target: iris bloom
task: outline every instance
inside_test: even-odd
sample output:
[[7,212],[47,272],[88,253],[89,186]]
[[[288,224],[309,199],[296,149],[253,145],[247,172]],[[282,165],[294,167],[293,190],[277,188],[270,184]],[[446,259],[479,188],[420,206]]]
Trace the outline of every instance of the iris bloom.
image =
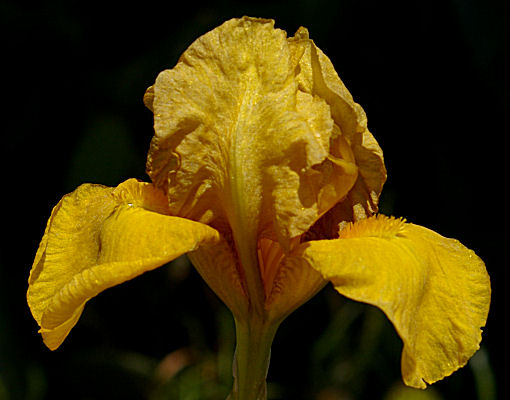
[[64,197],[52,211],[29,277],[28,302],[46,346],[56,350],[77,322],[87,301],[102,291],[169,262],[185,253],[210,287],[234,314],[237,339],[232,399],[265,399],[265,381],[272,339],[281,321],[330,282],[341,295],[379,307],[393,324],[403,343],[401,366],[404,383],[421,389],[462,367],[478,348],[490,303],[490,282],[483,261],[459,242],[403,220],[377,215],[377,203],[386,175],[381,149],[367,128],[365,113],[347,90],[324,53],[310,40],[305,27],[289,38],[270,21],[245,17],[228,21],[195,41],[183,54],[174,68],[162,72],[143,98],[147,107],[153,111],[155,132],[148,155],[147,170],[151,184],[131,179],[114,188],[86,183]]

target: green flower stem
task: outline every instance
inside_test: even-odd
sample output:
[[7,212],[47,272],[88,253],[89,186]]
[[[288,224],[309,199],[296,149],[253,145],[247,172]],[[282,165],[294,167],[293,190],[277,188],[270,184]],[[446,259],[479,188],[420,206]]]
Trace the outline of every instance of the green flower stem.
[[274,336],[278,327],[275,323],[269,324],[253,319],[252,320],[240,322],[236,320],[236,351],[233,368],[234,379],[233,390],[228,400],[267,400],[266,381],[267,373],[269,365],[271,346]]

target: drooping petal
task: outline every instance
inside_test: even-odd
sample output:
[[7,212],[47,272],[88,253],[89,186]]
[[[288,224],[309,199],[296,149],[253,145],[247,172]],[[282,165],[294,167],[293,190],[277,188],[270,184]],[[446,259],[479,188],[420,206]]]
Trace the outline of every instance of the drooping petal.
[[478,348],[481,340],[481,327],[485,326],[490,300],[490,285],[489,278],[482,260],[456,240],[446,238],[426,228],[379,215],[350,225],[341,231],[339,239],[314,241],[303,244],[299,251],[301,257],[333,284],[338,292],[352,299],[372,304],[382,309],[394,325],[404,344],[402,356],[402,374],[405,383],[410,386],[422,388],[450,374],[465,364]]
[[150,184],[142,183],[132,179],[123,183],[116,188],[85,184],[63,198],[54,209],[48,223],[31,271],[27,299],[33,315],[40,327],[45,344],[51,349],[57,349],[77,321],[87,301],[102,291],[162,265],[189,251],[195,250],[201,246],[212,245],[220,239],[217,231],[205,225],[169,215],[165,196]]
[[338,149],[329,150],[336,145],[340,129],[335,129],[329,105],[321,96],[300,90],[298,83],[300,49],[291,49],[285,32],[274,28],[274,21],[246,18],[231,20],[199,38],[187,49],[173,69],[162,72],[146,94],[145,103],[154,111],[155,131],[146,167],[154,183],[168,192],[172,213],[221,228],[231,226],[235,240],[254,240],[259,233],[276,238],[286,246],[289,239],[303,233],[325,212],[349,192],[357,176],[357,166],[350,161],[333,159]]
[[[379,196],[386,178],[386,171],[382,152],[377,142],[368,129],[366,116],[364,111],[359,104],[355,103],[351,95],[337,74],[329,58],[310,40],[306,28],[300,28],[289,42],[294,52],[302,52],[303,54],[299,61],[300,73],[298,77],[300,90],[322,98],[330,106],[332,118],[354,154],[355,164],[358,168],[357,180],[355,185],[349,194],[338,207],[334,214],[337,218],[337,223],[342,220],[347,221],[356,221],[376,213]],[[332,214],[327,218],[331,219]]]

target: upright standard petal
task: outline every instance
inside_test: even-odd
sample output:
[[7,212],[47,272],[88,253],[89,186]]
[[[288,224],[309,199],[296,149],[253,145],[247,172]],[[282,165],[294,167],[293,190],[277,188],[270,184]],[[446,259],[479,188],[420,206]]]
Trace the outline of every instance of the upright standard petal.
[[30,275],[27,299],[33,315],[38,324],[45,343],[50,349],[56,349],[63,341],[79,318],[87,301],[102,291],[162,265],[189,251],[219,242],[219,233],[214,229],[199,223],[168,215],[168,208],[165,196],[150,184],[142,183],[132,179],[123,183],[116,188],[85,184],[63,198],[53,210],[37,253]]
[[335,125],[341,133],[341,137],[346,142],[354,157],[353,163],[358,167],[357,181],[347,197],[341,201],[328,216],[329,221],[333,216],[336,221],[356,221],[371,215],[377,211],[379,197],[386,178],[386,171],[382,151],[377,142],[367,128],[367,121],[365,112],[359,104],[355,103],[352,96],[336,72],[329,58],[310,39],[306,28],[301,27],[289,41],[292,51],[302,55],[299,60],[299,74],[297,78],[301,90],[314,96],[318,96],[326,101],[330,108],[332,117]]
[[402,372],[404,382],[410,386],[421,388],[446,376],[463,366],[479,347],[481,339],[481,328],[485,325],[490,303],[490,285],[489,278],[482,260],[456,240],[446,238],[426,228],[383,216],[377,216],[352,224],[341,231],[339,239],[314,241],[303,244],[297,253],[326,279],[330,280],[338,292],[350,298],[377,306],[385,313],[392,322],[403,341]]
[[231,227],[235,240],[254,240],[258,234],[277,239],[286,246],[291,238],[302,234],[324,213],[347,194],[357,178],[357,168],[348,146],[335,126],[328,103],[319,95],[299,89],[298,80],[300,56],[304,54],[300,49],[292,49],[284,31],[274,28],[274,21],[244,17],[231,20],[201,37],[187,49],[173,69],[162,72],[146,94],[145,102],[154,112],[156,133],[152,142],[147,165],[148,173],[157,186],[168,192],[170,207],[174,214],[213,225],[219,229]]

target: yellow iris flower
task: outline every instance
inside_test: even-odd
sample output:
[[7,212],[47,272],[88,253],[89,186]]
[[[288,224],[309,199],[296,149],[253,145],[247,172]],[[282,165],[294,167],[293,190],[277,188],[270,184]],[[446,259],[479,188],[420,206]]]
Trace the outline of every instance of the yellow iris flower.
[[233,399],[265,399],[265,381],[271,343],[281,321],[329,282],[343,296],[379,307],[391,321],[403,341],[402,373],[405,384],[420,388],[445,377],[465,364],[478,348],[490,304],[490,282],[483,261],[457,241],[400,219],[376,215],[378,200],[386,175],[382,152],[366,125],[366,115],[349,93],[326,56],[309,38],[307,30],[301,27],[293,38],[274,28],[274,21],[244,17],[230,20],[199,38],[184,52],[174,69],[162,71],[143,99],[153,112],[155,133],[148,155],[147,168],[152,184],[130,179],[113,188],[87,183],[65,196],[52,211],[29,277],[28,302],[46,346],[56,350],[77,322],[87,301],[105,289],[163,265],[185,253],[210,287],[232,311],[236,324],[237,342]]

